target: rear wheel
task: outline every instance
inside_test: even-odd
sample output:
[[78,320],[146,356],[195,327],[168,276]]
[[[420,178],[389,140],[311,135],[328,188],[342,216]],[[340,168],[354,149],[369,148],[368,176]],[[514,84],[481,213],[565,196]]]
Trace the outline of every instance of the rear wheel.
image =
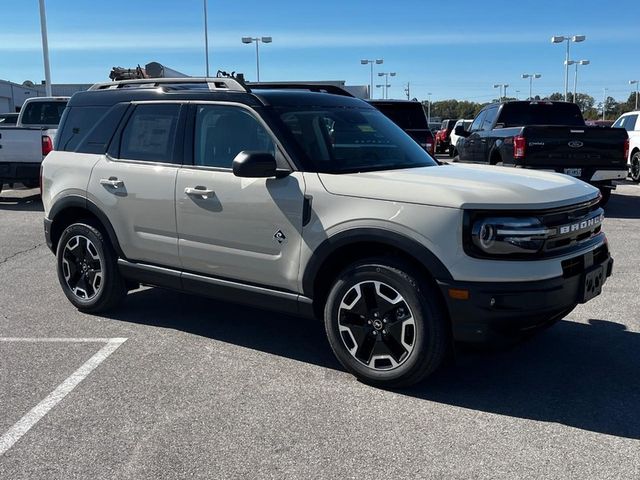
[[344,368],[364,382],[377,386],[393,388],[415,384],[434,372],[443,361],[449,342],[446,316],[440,302],[439,294],[434,287],[420,280],[408,264],[389,258],[373,258],[353,264],[344,271],[333,284],[325,306],[325,327],[331,347]]
[[631,159],[630,172],[630,176],[633,181],[637,183],[640,182],[640,150],[633,155]]
[[109,242],[96,227],[87,222],[73,224],[66,228],[62,234],[57,247],[57,268],[58,278],[64,293],[73,305],[81,311],[90,312],[100,312],[108,310],[116,306],[126,294],[126,285],[117,267],[117,257],[113,248]]

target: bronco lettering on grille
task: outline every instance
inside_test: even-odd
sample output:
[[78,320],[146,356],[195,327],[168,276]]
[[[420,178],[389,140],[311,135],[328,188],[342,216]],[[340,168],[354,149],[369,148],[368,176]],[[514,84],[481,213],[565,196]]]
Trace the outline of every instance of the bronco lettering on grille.
[[597,226],[601,223],[603,219],[603,214],[598,215],[598,216],[578,222],[570,224],[565,225],[558,227],[558,234],[563,235],[569,233],[576,232],[587,229],[590,229]]

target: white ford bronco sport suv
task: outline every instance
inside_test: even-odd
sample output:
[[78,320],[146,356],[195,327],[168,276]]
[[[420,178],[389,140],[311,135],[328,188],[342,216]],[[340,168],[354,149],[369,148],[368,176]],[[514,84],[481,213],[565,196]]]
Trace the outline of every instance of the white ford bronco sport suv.
[[59,281],[70,302],[84,312],[100,312],[115,306],[131,290],[142,284],[181,290],[303,316],[323,317],[330,345],[344,368],[365,382],[394,388],[418,382],[439,367],[453,341],[480,342],[549,325],[600,293],[613,264],[601,226],[603,217],[597,188],[564,175],[529,170],[438,164],[415,142],[373,106],[346,94],[326,93],[327,87],[279,88],[275,85],[246,87],[231,78],[126,81],[99,85],[73,96],[65,110],[55,148],[44,160],[42,174],[46,240],[56,257]]

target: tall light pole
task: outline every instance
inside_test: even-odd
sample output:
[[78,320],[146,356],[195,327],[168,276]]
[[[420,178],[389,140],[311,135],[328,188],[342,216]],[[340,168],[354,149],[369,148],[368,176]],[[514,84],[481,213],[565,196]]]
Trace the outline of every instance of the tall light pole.
[[256,46],[256,60],[257,82],[261,81],[260,80],[260,74],[259,51],[259,42],[266,43],[272,43],[272,37],[268,36],[263,36],[261,37],[242,37],[242,43],[246,44],[250,44],[255,42]]
[[575,65],[574,87],[573,96],[573,103],[577,103],[577,91],[578,71],[578,65],[586,65],[590,64],[590,60],[583,60],[577,61],[569,60],[566,65]]
[[46,23],[45,0],[39,0],[39,4],[41,27],[42,43],[43,49],[43,53],[45,76],[45,90],[46,96],[52,96],[51,78],[50,69],[49,57],[48,42],[47,27]]
[[570,43],[573,42],[577,43],[582,42],[586,40],[586,35],[568,35],[566,36],[551,36],[551,43],[558,43],[567,42],[566,54],[565,63],[565,88],[564,93],[565,101],[568,101],[568,80],[569,74],[568,70],[569,66],[568,64],[570,56]]
[[207,4],[208,0],[203,0],[204,8],[204,28],[205,50],[205,55],[206,73],[206,77],[209,77],[210,73],[209,66],[209,55],[208,46],[209,48],[208,39],[208,23],[207,8]]
[[516,94],[516,100],[520,100],[519,99],[520,90],[515,90]]
[[431,97],[432,93],[430,92],[427,94],[428,98],[428,124],[431,123],[430,120],[431,101]]
[[602,120],[605,121],[606,109],[606,93],[608,89],[606,87],[604,88],[603,89],[603,93],[602,112]]
[[530,86],[529,87],[529,99],[533,101],[532,90],[532,84],[534,79],[542,78],[540,77],[543,75],[534,73],[535,74],[522,74],[522,78],[525,79],[529,79]]
[[384,93],[386,88],[387,88],[391,85],[387,84],[376,84],[376,88],[382,88],[382,93],[383,91],[381,98],[385,98],[385,94]]
[[388,99],[388,89],[390,86],[390,84],[388,84],[388,77],[391,76],[391,77],[396,76],[396,72],[379,72],[378,75],[380,77],[385,77],[385,85],[386,85],[385,89],[383,93],[385,99]]
[[630,80],[629,83],[631,85],[636,85],[635,98],[635,110],[638,110],[638,89],[640,82],[639,80]]
[[[504,96],[506,99],[506,93],[507,89],[509,86],[509,84],[494,84],[493,87],[495,88],[499,88],[499,102],[501,102]],[[503,88],[504,90],[504,95],[503,92]]]
[[383,59],[371,59],[373,60],[362,59],[360,64],[365,65],[370,64],[371,68],[370,89],[370,97],[373,98],[373,94],[374,82],[373,80],[374,76],[373,68],[374,64],[383,64]]

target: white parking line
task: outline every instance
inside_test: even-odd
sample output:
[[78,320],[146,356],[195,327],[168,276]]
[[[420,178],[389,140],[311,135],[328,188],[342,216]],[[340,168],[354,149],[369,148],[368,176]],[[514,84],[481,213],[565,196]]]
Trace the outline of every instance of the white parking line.
[[6,337],[0,338],[0,342],[94,342],[106,342],[106,345],[102,348],[65,380],[43,400],[26,414],[4,434],[0,438],[0,456],[7,452],[11,447],[69,393],[101,363],[107,358],[121,345],[128,339],[124,338],[70,338],[66,339],[60,338],[15,338]]

